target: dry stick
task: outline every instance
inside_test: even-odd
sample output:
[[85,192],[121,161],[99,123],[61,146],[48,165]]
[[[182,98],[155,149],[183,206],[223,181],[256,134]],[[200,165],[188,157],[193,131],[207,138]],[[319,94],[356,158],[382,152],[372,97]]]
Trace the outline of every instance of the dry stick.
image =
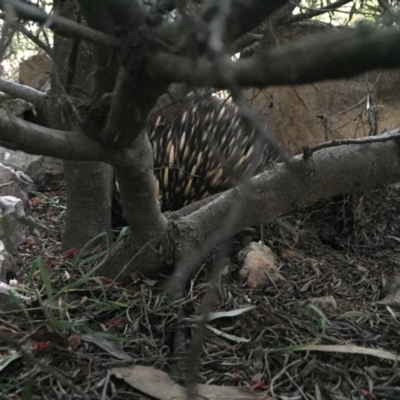
[[318,16],[328,12],[334,12],[340,7],[349,3],[353,2],[353,0],[340,0],[336,2],[319,9],[308,9],[300,14],[291,17],[284,20],[280,23],[282,25],[286,25],[301,21],[310,19],[316,16]]
[[20,24],[14,23],[13,26],[20,32],[40,48],[45,51],[50,58],[53,58],[53,53],[52,48],[45,43],[43,42],[36,36],[22,25]]
[[314,147],[304,146],[303,151],[303,159],[307,160],[316,152],[325,148],[335,147],[345,145],[350,145],[354,144],[358,145],[371,143],[384,142],[392,140],[400,139],[400,127],[383,134],[380,136],[369,137],[365,137],[357,139],[352,139],[334,140],[330,142],[325,142],[315,146]]

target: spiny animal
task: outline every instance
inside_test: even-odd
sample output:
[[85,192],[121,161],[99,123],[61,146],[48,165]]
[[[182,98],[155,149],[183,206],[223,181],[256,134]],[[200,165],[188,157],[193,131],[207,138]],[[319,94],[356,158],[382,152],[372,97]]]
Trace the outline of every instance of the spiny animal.
[[[237,108],[234,104],[215,97],[204,97],[196,96],[187,98],[180,104],[167,108],[149,122],[147,129],[154,153],[154,171],[157,181],[157,197],[160,202],[162,211],[174,211],[184,206],[230,188],[237,184],[241,176],[253,168],[255,173],[260,173],[272,163],[279,161],[279,154],[264,143],[257,142],[255,132],[247,127],[242,121]],[[113,207],[114,215],[122,214],[122,209],[119,200],[118,189],[116,189]],[[254,160],[252,156],[256,146],[263,146],[259,159]]]

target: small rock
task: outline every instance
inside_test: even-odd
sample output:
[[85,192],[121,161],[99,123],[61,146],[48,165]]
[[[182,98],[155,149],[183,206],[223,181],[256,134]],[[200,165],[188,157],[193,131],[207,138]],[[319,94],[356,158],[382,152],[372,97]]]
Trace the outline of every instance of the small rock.
[[321,297],[311,298],[309,299],[307,304],[311,304],[318,308],[327,316],[331,316],[336,315],[337,309],[337,304],[333,296],[324,296],[326,297]]
[[14,310],[19,308],[15,298],[8,293],[12,292],[14,296],[20,298],[20,296],[11,285],[8,285],[8,282],[12,276],[16,276],[18,269],[13,258],[6,250],[3,242],[0,240],[0,311],[4,312]]
[[5,196],[10,196],[18,198],[23,201],[25,211],[28,212],[29,210],[29,199],[27,194],[19,187],[17,183],[11,181],[9,182],[4,184],[0,184],[0,197]]
[[264,289],[272,285],[279,287],[286,286],[288,282],[280,273],[277,268],[275,256],[272,251],[268,246],[259,243],[253,242],[239,253],[239,260],[243,265],[240,271],[240,276],[242,281],[246,282],[247,287],[254,289]]
[[16,276],[18,272],[18,269],[15,262],[13,257],[6,251],[4,243],[0,240],[0,282],[9,283],[9,279],[10,279]]
[[9,166],[4,165],[0,163],[0,183],[2,186],[12,182],[16,183],[22,191],[28,193],[36,191],[36,187],[32,179],[28,175]]
[[15,151],[0,147],[0,162],[5,165],[20,171],[31,177],[36,186],[38,191],[42,191],[56,182],[60,181],[64,178],[63,169],[63,164],[61,160],[49,157],[26,154],[26,153],[19,151]]
[[26,239],[28,231],[27,225],[23,222],[26,215],[22,200],[11,196],[2,196],[0,199],[0,217],[2,218],[0,230],[0,238],[4,243],[6,248],[10,253],[14,250],[13,246],[18,246],[23,243]]

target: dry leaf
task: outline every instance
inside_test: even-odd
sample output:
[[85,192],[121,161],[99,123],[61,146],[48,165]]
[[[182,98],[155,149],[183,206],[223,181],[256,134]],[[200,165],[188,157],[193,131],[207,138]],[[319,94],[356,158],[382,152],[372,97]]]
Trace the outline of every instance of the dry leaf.
[[[114,368],[111,371],[116,377],[122,379],[127,383],[136,389],[158,400],[181,400],[186,399],[186,395],[185,388],[175,383],[165,372],[149,367],[133,365],[128,367]],[[201,384],[196,386],[196,390],[199,399],[206,400],[273,400],[270,396],[250,392],[242,388]]]
[[400,360],[400,356],[388,351],[378,349],[359,347],[361,346],[347,345],[309,345],[290,349],[293,351],[310,351],[333,352],[351,354],[357,354],[370,355],[379,358],[391,360],[398,361]]
[[126,353],[126,352],[121,349],[115,344],[103,338],[102,338],[95,336],[86,334],[80,336],[83,341],[90,342],[95,344],[99,347],[106,351],[111,355],[121,360],[128,361],[133,361],[133,358]]

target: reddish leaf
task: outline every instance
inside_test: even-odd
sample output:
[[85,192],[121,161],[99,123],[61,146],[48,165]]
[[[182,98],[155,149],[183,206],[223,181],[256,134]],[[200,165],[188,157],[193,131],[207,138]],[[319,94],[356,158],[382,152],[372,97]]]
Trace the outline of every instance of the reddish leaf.
[[31,346],[31,350],[33,351],[38,350],[47,349],[51,347],[51,343],[49,342],[32,342]]
[[360,391],[361,393],[366,399],[371,400],[377,400],[377,397],[372,393],[364,389],[361,389]]
[[114,281],[112,279],[101,276],[96,278],[98,279],[105,285],[109,285],[113,283]]
[[78,254],[80,250],[76,248],[72,248],[64,252],[64,254],[63,254],[65,258],[73,258]]
[[73,351],[74,351],[78,348],[81,343],[81,339],[80,336],[76,335],[72,335],[67,339],[68,343],[68,347]]
[[90,375],[91,371],[91,369],[90,365],[87,361],[80,359],[76,359],[75,362],[82,372],[86,375]]
[[126,321],[126,317],[121,317],[114,319],[105,321],[104,324],[106,327],[110,327],[122,324],[123,323]]

